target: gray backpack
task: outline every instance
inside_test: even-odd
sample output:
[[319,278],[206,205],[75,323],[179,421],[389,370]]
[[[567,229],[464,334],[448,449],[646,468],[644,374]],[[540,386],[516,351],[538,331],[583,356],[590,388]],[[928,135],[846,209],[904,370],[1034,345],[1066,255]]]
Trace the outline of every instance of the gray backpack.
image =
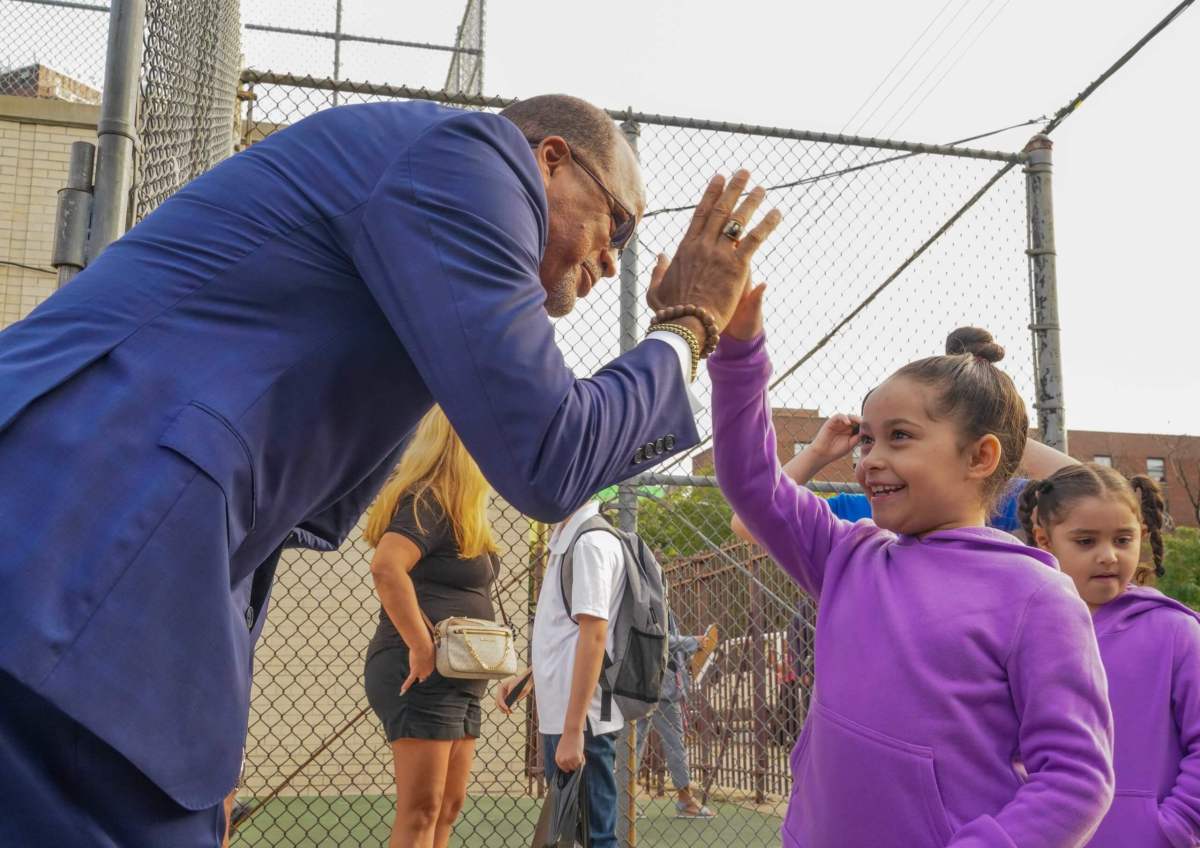
[[624,719],[630,721],[647,717],[657,708],[668,660],[668,621],[665,586],[661,567],[640,536],[614,528],[600,515],[590,518],[581,525],[565,553],[560,570],[560,586],[565,609],[573,621],[570,602],[573,583],[573,551],[578,539],[588,532],[606,532],[616,537],[622,545],[626,575],[621,603],[615,620],[608,623],[614,637],[611,657],[607,652],[600,677],[602,722],[611,720],[611,704],[615,701]]

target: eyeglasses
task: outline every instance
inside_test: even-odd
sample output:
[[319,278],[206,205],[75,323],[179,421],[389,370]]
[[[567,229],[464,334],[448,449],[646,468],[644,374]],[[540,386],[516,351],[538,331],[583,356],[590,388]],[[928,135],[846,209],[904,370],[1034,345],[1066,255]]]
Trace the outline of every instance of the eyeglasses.
[[[624,203],[611,192],[600,178],[585,163],[575,152],[569,145],[567,145],[573,160],[595,183],[607,197],[610,202],[610,214],[613,224],[613,229],[609,245],[620,253],[627,245],[634,233],[637,225],[637,217]],[[529,139],[529,144],[536,149],[542,141]]]

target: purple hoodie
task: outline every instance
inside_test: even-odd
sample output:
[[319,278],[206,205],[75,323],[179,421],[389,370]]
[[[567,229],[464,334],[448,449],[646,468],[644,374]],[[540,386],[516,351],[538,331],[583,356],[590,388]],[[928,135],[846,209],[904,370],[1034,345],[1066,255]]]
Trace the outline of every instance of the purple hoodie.
[[792,483],[779,468],[766,391],[770,368],[762,336],[749,343],[725,338],[708,363],[713,386],[714,444],[717,478],[731,505],[776,561],[819,605],[815,646],[817,684],[813,704],[791,758],[793,790],[782,831],[784,845],[799,848],[1075,848],[1087,843],[1113,797],[1112,722],[1091,616],[1050,555],[1024,546],[1004,532],[982,527],[940,531],[921,538],[895,535],[866,520],[851,524],[834,517],[823,499]]
[[1116,726],[1115,765],[1117,788],[1113,805],[1089,845],[1093,848],[1193,848],[1200,845],[1200,615],[1154,589],[1133,587],[1094,613],[1094,624],[1110,686],[1110,698]]

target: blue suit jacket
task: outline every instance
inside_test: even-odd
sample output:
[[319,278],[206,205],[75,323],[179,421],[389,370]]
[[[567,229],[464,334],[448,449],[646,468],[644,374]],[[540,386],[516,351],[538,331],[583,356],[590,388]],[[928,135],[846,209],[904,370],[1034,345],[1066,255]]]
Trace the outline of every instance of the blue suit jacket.
[[223,163],[176,194],[22,322],[0,332],[0,665],[111,744],[185,807],[202,808],[219,802],[236,779],[248,714],[251,648],[264,602],[253,573],[293,531],[310,547],[339,546],[381,484],[414,424],[436,399],[498,492],[524,512],[550,522],[566,517],[594,492],[697,441],[677,357],[669,344],[645,342],[588,380],[574,380],[554,342],[537,270],[546,240],[547,205],[539,173],[523,135],[507,119],[419,103],[348,106],[322,112]]

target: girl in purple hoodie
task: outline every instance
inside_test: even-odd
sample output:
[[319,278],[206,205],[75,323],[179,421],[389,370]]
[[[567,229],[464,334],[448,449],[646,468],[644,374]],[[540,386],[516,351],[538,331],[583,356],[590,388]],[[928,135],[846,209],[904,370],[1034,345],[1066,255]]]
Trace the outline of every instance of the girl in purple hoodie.
[[1010,379],[993,366],[1004,352],[982,331],[959,331],[956,355],[936,356],[907,365],[870,393],[864,404],[858,480],[869,494],[875,521],[844,522],[834,517],[825,501],[781,474],[766,390],[771,369],[761,329],[761,286],[749,290],[708,365],[712,381],[716,473],[723,492],[746,526],[785,571],[819,604],[815,642],[815,690],[812,706],[791,758],[793,790],[782,829],[783,845],[806,848],[1073,848],[1087,842],[1113,797],[1112,724],[1103,672],[1088,611],[1052,557],[984,524],[990,507],[1020,462],[1028,424],[1023,404]]
[[1043,481],[1029,484],[1022,498],[1020,514],[1029,539],[1054,555],[1091,611],[1108,682],[1115,725],[1116,798],[1089,845],[1093,848],[1193,848],[1200,845],[1200,615],[1152,588],[1129,585],[1138,568],[1142,536],[1148,536],[1156,572],[1161,573],[1163,550],[1161,535],[1163,500],[1156,482],[1142,475],[1129,481],[1110,467],[1089,464],[1062,469]]

